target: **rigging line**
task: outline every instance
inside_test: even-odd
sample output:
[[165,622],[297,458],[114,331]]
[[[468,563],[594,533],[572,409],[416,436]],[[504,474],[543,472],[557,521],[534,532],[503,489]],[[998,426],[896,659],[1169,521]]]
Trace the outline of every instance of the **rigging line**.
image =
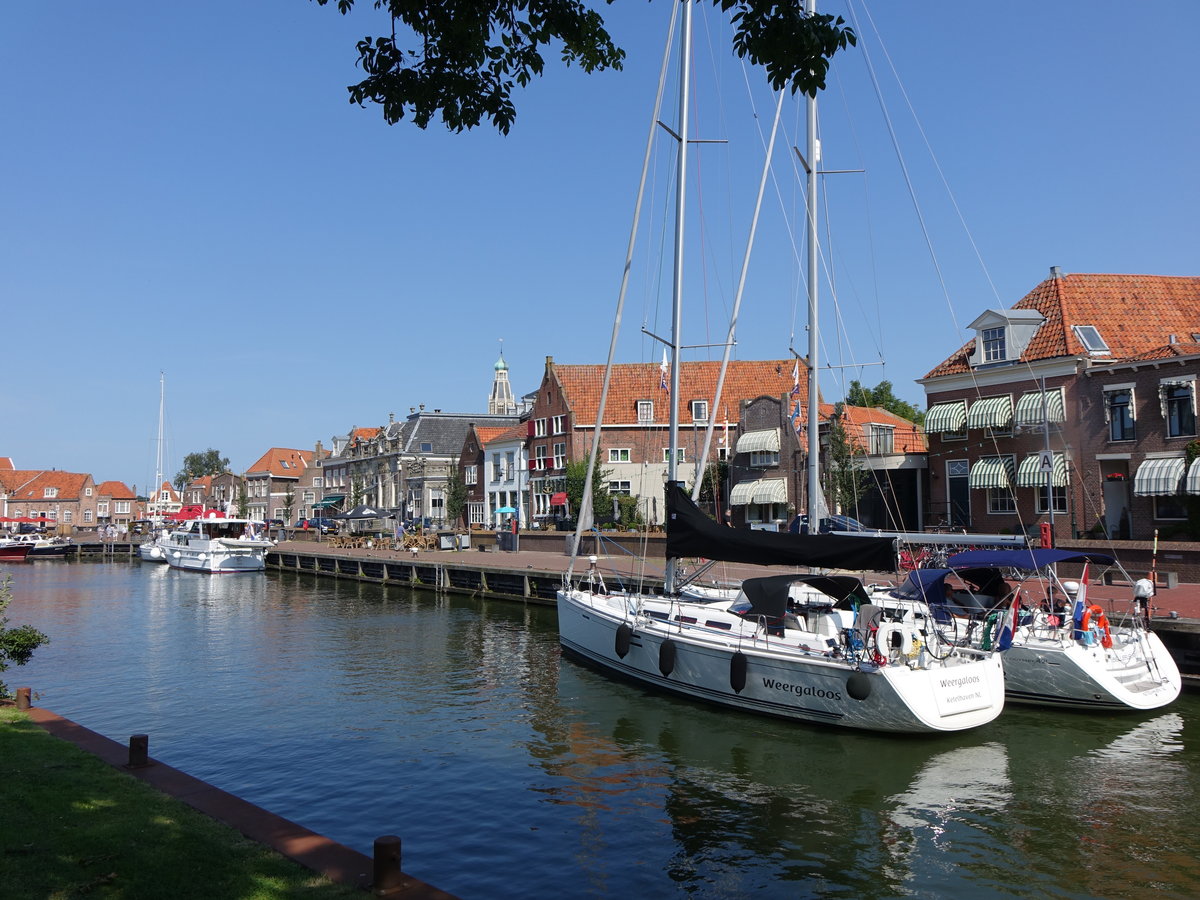
[[679,5],[673,4],[654,105],[647,136],[647,141],[623,270],[606,366],[604,372],[593,437],[573,547],[566,576],[569,582],[572,577],[584,527],[591,509],[591,494],[595,465],[602,433],[602,426],[608,395],[623,311],[626,299],[640,216],[666,81]]
[[[766,150],[749,234],[747,240],[725,343],[713,401],[711,409],[719,408],[728,365],[734,344],[737,321],[743,297],[750,259],[767,182],[771,169],[771,162],[783,108],[784,92],[779,90],[769,144]],[[703,481],[703,466],[710,452],[716,422],[715,415],[710,415],[705,430],[705,436],[702,454],[697,458],[695,477],[691,496],[693,501],[698,500]]]
[[[961,332],[949,293],[944,274],[937,256],[923,211],[918,200],[907,162],[901,150],[893,121],[883,100],[883,94],[875,68],[872,61],[868,45],[863,41],[862,46],[864,62],[896,156],[912,203],[940,286],[956,332]],[[848,9],[858,31],[859,27],[853,4],[848,4]]]
[[[925,144],[926,148],[969,242],[994,296],[999,302],[1000,296],[981,253],[942,168],[925,131],[874,21],[869,8],[864,4],[864,13],[870,23],[875,34],[880,50],[893,74],[898,89]],[[854,3],[847,3],[852,7]]]

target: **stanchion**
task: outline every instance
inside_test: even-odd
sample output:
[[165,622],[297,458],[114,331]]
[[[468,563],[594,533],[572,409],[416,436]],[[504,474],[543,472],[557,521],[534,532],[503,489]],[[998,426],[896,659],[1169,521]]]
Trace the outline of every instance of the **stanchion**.
[[394,835],[385,835],[375,839],[373,857],[373,877],[372,890],[378,896],[385,896],[398,890],[402,886],[401,863],[401,837]]
[[127,764],[127,768],[139,768],[149,766],[148,749],[148,735],[144,734],[135,734],[130,737],[129,742],[129,760]]

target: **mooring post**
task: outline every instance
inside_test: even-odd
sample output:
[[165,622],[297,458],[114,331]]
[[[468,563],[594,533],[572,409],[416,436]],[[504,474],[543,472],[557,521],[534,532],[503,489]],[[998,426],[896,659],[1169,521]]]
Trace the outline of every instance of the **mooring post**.
[[144,734],[135,734],[130,737],[129,742],[129,759],[127,764],[129,768],[137,768],[149,766],[148,750],[148,735]]
[[375,839],[373,854],[373,880],[372,887],[375,894],[381,896],[397,891],[402,886],[401,865],[401,838],[396,835],[385,835]]
[[18,710],[28,710],[31,706],[31,689],[28,687],[18,687],[16,697],[16,706]]

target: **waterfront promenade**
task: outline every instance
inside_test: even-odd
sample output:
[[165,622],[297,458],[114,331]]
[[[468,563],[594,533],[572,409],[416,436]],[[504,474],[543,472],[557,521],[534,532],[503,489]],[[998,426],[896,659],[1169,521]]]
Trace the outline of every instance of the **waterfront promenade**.
[[[274,549],[277,554],[316,554],[330,558],[354,559],[439,566],[459,566],[515,573],[535,572],[561,576],[568,571],[572,559],[565,553],[548,550],[480,551],[476,549],[460,550],[395,550],[387,548],[335,548],[328,544],[308,541],[283,541]],[[1160,586],[1152,603],[1152,613],[1156,619],[1180,618],[1200,620],[1200,583],[1180,583],[1170,588]],[[620,579],[629,584],[640,575],[650,582],[661,582],[664,568],[661,559],[644,561],[622,553],[607,553],[597,557],[597,568],[606,579]],[[705,574],[698,583],[737,583],[748,577],[782,574],[779,568],[724,563]],[[1095,583],[1089,588],[1094,598],[1122,600],[1131,597],[1131,586],[1121,584],[1109,585]],[[884,576],[877,573],[850,573],[860,576],[866,583],[901,582],[902,576]],[[585,574],[589,566],[588,556],[581,556],[574,562],[576,576]],[[1130,572],[1133,578],[1143,577],[1146,573]]]

